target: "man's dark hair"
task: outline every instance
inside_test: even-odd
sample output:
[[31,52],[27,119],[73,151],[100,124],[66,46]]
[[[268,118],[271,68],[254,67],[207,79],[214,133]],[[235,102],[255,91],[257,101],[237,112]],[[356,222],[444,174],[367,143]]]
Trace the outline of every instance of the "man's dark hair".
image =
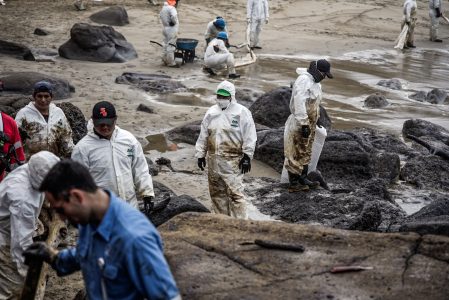
[[42,192],[49,192],[53,197],[57,198],[61,197],[65,200],[68,200],[69,191],[74,188],[93,193],[98,189],[97,185],[86,167],[75,161],[68,159],[66,159],[59,162],[52,167],[44,179],[39,189]]

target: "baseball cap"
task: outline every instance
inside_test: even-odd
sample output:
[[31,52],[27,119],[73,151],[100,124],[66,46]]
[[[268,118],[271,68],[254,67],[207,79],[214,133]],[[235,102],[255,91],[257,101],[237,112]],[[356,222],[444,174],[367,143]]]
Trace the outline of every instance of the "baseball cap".
[[112,125],[117,117],[115,108],[112,103],[111,103],[107,101],[102,101],[95,104],[92,111],[92,119],[95,126],[101,125],[104,124],[108,125]]
[[228,97],[231,96],[231,93],[228,91],[224,89],[219,89],[216,94],[222,96]]
[[331,69],[330,63],[325,59],[321,59],[317,61],[317,69],[321,72],[325,74],[328,78],[333,78],[333,76],[330,72],[330,67]]
[[52,94],[52,85],[50,82],[46,81],[40,81],[36,83],[35,82],[33,89],[33,95],[35,95],[40,92],[48,92],[51,96]]

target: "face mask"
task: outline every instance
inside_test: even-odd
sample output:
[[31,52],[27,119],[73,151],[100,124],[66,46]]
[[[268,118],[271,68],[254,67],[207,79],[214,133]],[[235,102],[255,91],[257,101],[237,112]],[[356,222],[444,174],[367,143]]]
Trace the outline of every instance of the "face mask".
[[228,99],[216,99],[216,101],[218,105],[222,110],[226,109],[229,105],[230,104],[230,100]]

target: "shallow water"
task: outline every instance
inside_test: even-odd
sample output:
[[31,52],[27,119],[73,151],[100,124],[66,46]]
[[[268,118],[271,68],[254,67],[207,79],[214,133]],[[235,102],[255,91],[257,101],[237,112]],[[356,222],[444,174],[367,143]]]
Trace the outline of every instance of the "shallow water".
[[[331,61],[334,79],[326,79],[322,84],[324,93],[323,104],[332,120],[334,129],[348,129],[356,127],[370,127],[400,135],[404,121],[414,118],[421,118],[440,125],[449,129],[449,105],[438,105],[419,102],[408,98],[408,96],[418,91],[428,91],[434,88],[444,89],[449,92],[448,80],[449,76],[449,51],[420,49],[411,51],[381,50],[373,50],[347,53],[339,57],[325,57]],[[248,88],[253,90],[266,92],[280,86],[290,85],[297,78],[296,67],[306,68],[309,61],[318,58],[310,55],[303,55],[291,56],[268,54],[259,54],[257,63],[237,70],[243,77],[235,82],[237,88]],[[214,91],[218,83],[227,78],[222,75],[210,77],[201,71],[200,62],[181,67],[189,69],[193,75],[179,78],[189,88],[189,92],[164,95],[148,95],[149,101],[157,102],[162,105],[184,105],[200,107],[208,107],[214,103]],[[420,195],[415,195],[405,192],[393,196],[402,207],[410,214],[427,204]],[[364,107],[363,103],[365,98],[376,92],[383,94],[391,104],[384,109],[369,109]],[[398,91],[376,85],[380,80],[397,78],[401,81],[403,89]]]

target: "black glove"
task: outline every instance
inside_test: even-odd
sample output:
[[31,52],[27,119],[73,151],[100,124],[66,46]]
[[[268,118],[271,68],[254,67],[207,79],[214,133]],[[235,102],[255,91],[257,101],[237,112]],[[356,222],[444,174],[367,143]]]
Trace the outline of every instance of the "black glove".
[[218,53],[220,49],[219,48],[218,46],[213,46],[215,52]]
[[440,18],[442,14],[441,13],[440,8],[435,8],[436,13],[436,17],[439,18]]
[[243,154],[243,158],[240,160],[239,164],[239,168],[243,174],[250,172],[251,168],[251,160],[247,154]]
[[310,131],[310,127],[307,125],[302,125],[301,129],[301,133],[303,138],[307,138],[309,137],[311,132]]
[[410,27],[411,24],[410,21],[406,21],[405,24]]
[[229,40],[226,40],[225,43],[226,48],[230,48],[230,45]]
[[174,25],[175,27],[175,23],[172,21],[170,21],[169,24],[169,26],[173,27]]
[[34,242],[30,247],[23,252],[23,256],[25,257],[25,261],[42,260],[46,262],[51,265],[55,262],[58,254],[57,250],[49,246],[44,242]]
[[204,170],[205,165],[206,167],[206,161],[205,157],[201,158],[198,158],[198,166],[203,172]]
[[149,214],[153,209],[154,205],[154,200],[153,202],[154,197],[152,196],[145,196],[143,197],[144,207],[144,212],[145,214]]

